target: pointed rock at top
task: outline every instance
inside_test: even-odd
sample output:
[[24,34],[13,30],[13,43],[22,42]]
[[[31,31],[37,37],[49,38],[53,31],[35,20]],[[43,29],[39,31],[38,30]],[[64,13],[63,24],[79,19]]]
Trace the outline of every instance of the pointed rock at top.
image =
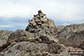
[[43,13],[41,10],[38,10],[38,14]]
[[29,23],[27,27],[26,26],[26,31],[32,32],[33,31],[37,31],[37,29],[48,28],[55,28],[56,26],[53,21],[53,20],[47,18],[46,15],[47,14],[45,14],[40,10],[38,10],[38,14],[34,15],[33,19],[28,21],[30,22]]
[[41,18],[46,17],[46,13],[45,15],[41,10],[38,10],[38,14],[33,16],[36,17],[40,19]]

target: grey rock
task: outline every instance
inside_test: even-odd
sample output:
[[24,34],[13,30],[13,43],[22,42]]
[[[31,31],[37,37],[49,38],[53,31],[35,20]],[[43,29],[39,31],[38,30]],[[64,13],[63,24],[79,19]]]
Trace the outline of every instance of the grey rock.
[[48,21],[49,27],[53,28],[57,27],[56,26],[53,20],[49,19]]
[[7,44],[7,43],[9,36],[12,32],[13,31],[1,30],[0,31],[0,47],[1,47],[6,44]]
[[[4,52],[3,50],[4,55],[2,56],[26,56],[24,55],[33,56],[45,56],[43,55],[48,56],[69,56],[69,55],[66,48],[63,47],[63,46],[56,43],[47,44],[43,43],[41,43],[35,42],[37,43],[33,42],[20,42],[18,43],[14,43],[10,45],[7,49],[6,48]],[[63,54],[64,53],[66,54]]]
[[[37,15],[34,15],[33,19],[28,21],[30,22],[29,23],[25,30],[29,32],[34,33],[38,32],[39,27],[41,31],[43,28],[44,30],[47,29],[52,28],[52,29],[56,28],[56,26],[53,20],[47,18],[45,14],[40,10],[39,10]],[[46,30],[46,31],[47,31],[48,30]],[[52,30],[51,29],[51,31],[52,31]]]
[[54,41],[52,37],[48,36],[40,36],[38,40],[40,41],[38,42],[44,43],[48,43],[46,44],[53,43],[57,42],[58,41]]
[[59,34],[62,30],[63,30],[65,26],[57,26],[56,29]]
[[30,33],[24,30],[18,30],[20,29],[16,30],[15,32],[11,33],[8,39],[8,43],[11,43],[16,42],[29,40],[31,37],[32,39],[36,36],[34,35],[36,34]]
[[73,24],[71,25],[65,26],[63,30],[59,33],[60,42],[67,46],[71,46],[78,47],[83,41],[84,43],[84,24]]
[[[8,38],[8,42],[7,43],[10,43],[10,44],[14,42],[21,42],[21,41],[36,41],[37,40],[37,41],[41,39],[40,37],[43,36],[43,39],[46,39],[46,38],[50,40],[47,41],[47,40],[45,40],[46,42],[52,42],[52,41],[57,42],[58,40],[57,40],[54,38],[56,35],[53,35],[50,33],[51,35],[50,36],[48,32],[46,32],[46,30],[41,30],[42,31],[36,32],[36,33],[31,33],[24,30],[16,30],[16,31],[10,34],[9,38]],[[37,39],[39,39],[37,40]],[[45,36],[45,37],[44,36]],[[43,42],[43,41],[42,42]]]
[[[61,34],[63,28],[61,27],[59,30],[59,26],[57,29],[56,26],[53,20],[48,19],[46,16],[46,14],[45,14],[40,10],[39,10],[37,15],[34,15],[33,19],[28,21],[30,22],[29,23],[25,30],[19,30],[19,29],[14,32],[10,33],[12,34],[6,35],[8,36],[6,44],[7,43],[8,45],[3,46],[1,51],[0,52],[0,56],[69,56],[68,51],[64,45],[58,43],[58,41],[57,36],[58,38],[57,32],[61,33],[59,35]],[[2,34],[1,36],[3,36]]]
[[79,48],[83,49],[84,51],[84,42],[82,42],[79,46]]

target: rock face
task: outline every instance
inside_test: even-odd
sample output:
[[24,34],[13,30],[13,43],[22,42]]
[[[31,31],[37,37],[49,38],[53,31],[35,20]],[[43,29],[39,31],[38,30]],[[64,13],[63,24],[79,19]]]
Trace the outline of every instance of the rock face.
[[4,48],[0,54],[0,56],[69,56],[68,51],[65,47],[66,46],[62,46],[64,45],[58,43],[55,41],[53,40],[56,40],[49,36],[41,36],[37,39],[33,33],[30,33],[26,31],[22,30],[18,30],[10,34],[8,39],[7,43],[11,43],[5,48]]
[[15,32],[7,31],[6,33],[4,32],[3,34],[3,31],[1,31],[0,36],[0,42],[1,40],[0,46],[1,44],[0,49],[0,56],[69,56],[68,51],[64,45],[58,43],[58,37],[57,33],[58,29],[57,31],[56,26],[53,21],[47,18],[46,15],[47,14],[45,14],[40,10],[39,10],[37,15],[34,15],[33,19],[28,21],[30,22],[29,23],[25,30],[16,30]]
[[74,24],[66,26],[65,26],[63,30],[59,33],[59,37],[61,42],[62,43],[67,46],[72,46],[76,47],[80,46],[81,43],[84,42],[84,24]]
[[38,38],[36,38],[35,34],[27,32],[28,31],[22,30],[18,30],[16,31],[11,33],[8,38],[7,43],[11,43],[7,46],[6,45],[6,49],[5,47],[0,53],[0,56],[69,56],[68,51],[65,47],[66,46],[62,46],[64,45],[58,43],[55,41],[53,40],[56,40],[49,36],[41,36]]
[[[56,43],[47,44],[43,43],[39,43],[35,42],[37,43],[33,42],[21,42],[17,43],[14,43],[8,47],[5,51],[5,52],[2,53],[3,56],[12,56],[10,55],[15,56],[69,56],[67,50],[62,46]],[[3,55],[3,53],[4,53],[4,54]]]
[[63,30],[65,26],[58,26],[57,25],[56,30],[58,34]]
[[7,43],[9,36],[12,32],[12,31],[0,30],[0,50],[2,46],[6,44],[7,44]]
[[[46,15],[47,14],[45,14],[40,10],[39,10],[37,15],[34,15],[33,19],[28,21],[30,22],[29,23],[25,30],[17,30],[14,32],[10,31],[0,30],[0,56],[69,56],[69,55],[68,51],[73,50],[84,50],[84,24],[75,24],[64,26],[56,26],[53,21],[47,18]],[[75,48],[76,47],[78,48]]]
[[8,39],[8,43],[18,42],[25,41],[30,41],[31,40],[32,41],[36,39],[34,34],[32,33],[30,33],[24,30],[16,30],[15,32],[11,33]]

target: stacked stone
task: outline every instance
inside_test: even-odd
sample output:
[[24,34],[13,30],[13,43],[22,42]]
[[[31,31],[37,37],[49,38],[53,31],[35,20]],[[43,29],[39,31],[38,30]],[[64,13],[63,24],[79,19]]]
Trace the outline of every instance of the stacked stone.
[[51,28],[55,28],[56,26],[53,21],[47,18],[46,15],[47,14],[45,14],[40,10],[39,10],[37,15],[34,15],[33,19],[28,21],[29,23],[27,27],[26,26],[26,31],[30,32],[34,32],[38,30],[36,29],[43,29],[44,27]]

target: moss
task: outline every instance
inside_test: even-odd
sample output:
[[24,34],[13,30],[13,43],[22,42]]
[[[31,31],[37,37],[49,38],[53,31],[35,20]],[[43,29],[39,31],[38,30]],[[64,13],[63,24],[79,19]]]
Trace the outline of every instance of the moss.
[[10,40],[7,42],[11,43],[15,42],[15,38],[14,40]]
[[59,40],[59,36],[58,35],[54,37],[56,40]]
[[36,38],[35,37],[31,37],[27,36],[28,37],[24,37],[24,39],[29,40],[35,40]]
[[18,38],[11,40],[8,41],[8,43],[18,42],[28,40],[32,41],[37,39],[35,37],[25,36],[24,37]]
[[29,53],[27,53],[22,56],[30,56]]

